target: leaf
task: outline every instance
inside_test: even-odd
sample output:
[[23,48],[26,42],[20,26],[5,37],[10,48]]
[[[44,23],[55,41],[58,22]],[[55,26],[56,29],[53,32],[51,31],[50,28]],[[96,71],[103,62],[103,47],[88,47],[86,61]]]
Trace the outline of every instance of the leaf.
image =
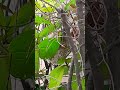
[[62,3],[66,0],[60,0],[61,4]]
[[47,35],[55,30],[55,26],[52,24],[46,27],[40,32],[39,37],[41,38]]
[[27,23],[27,22],[31,20],[34,15],[34,8],[30,2],[29,2],[25,4],[19,9],[17,17],[17,25],[21,25],[22,23],[22,25]]
[[[54,8],[47,4],[41,1],[36,1],[35,4],[36,8],[36,12],[42,12],[47,13],[51,13],[55,11],[55,8]],[[59,3],[55,3],[57,2],[53,0],[46,0],[44,1],[56,7],[60,5]]]
[[39,37],[42,38],[48,35],[52,32],[53,32],[57,29],[61,27],[60,23],[58,22],[54,23],[56,24],[51,24],[46,27],[40,32]]
[[[58,67],[51,71],[50,75],[48,76],[50,76],[49,85],[48,84],[49,89],[53,89],[54,88],[54,90],[55,90],[55,88],[58,88],[61,83],[64,72],[64,70],[65,66],[58,66]],[[59,72],[59,73],[58,74],[58,72]]]
[[4,56],[6,57],[1,57],[0,60],[0,90],[6,90],[7,83],[9,75],[9,71],[10,61],[8,56]]
[[35,24],[37,25],[44,24],[42,23],[47,24],[51,24],[51,22],[50,21],[45,19],[44,17],[41,17],[37,15],[35,17]]
[[5,26],[6,24],[6,23],[5,20],[6,22],[5,18],[4,13],[2,9],[0,9],[0,24],[1,26]]
[[51,7],[42,7],[41,10],[43,12],[47,12],[51,13],[55,11],[55,9]]
[[65,58],[59,58],[57,62],[57,63],[61,65],[65,63]]
[[75,8],[75,2],[76,4],[75,0],[70,0],[69,3],[66,4],[65,9],[65,10],[69,10],[70,8],[70,6],[74,6]]
[[59,58],[57,63],[61,65],[65,63],[66,61],[66,63],[70,63],[71,62],[71,58],[65,59],[67,58]]
[[[76,75],[73,75],[72,78],[72,90],[78,90],[78,86],[77,82]],[[85,80],[84,76],[81,80],[82,88],[82,90],[85,90]]]
[[31,29],[31,30],[26,31],[22,33],[17,37],[10,43],[9,50],[12,55],[11,66],[11,74],[15,77],[23,79],[35,77],[34,76],[35,71],[34,73],[35,67],[34,69],[35,61],[35,57],[34,42],[34,30]]
[[82,78],[81,82],[82,86],[82,90],[85,90],[85,78]]
[[72,77],[72,90],[78,90],[78,86],[77,82],[76,77],[74,74]]
[[57,52],[59,48],[60,45],[59,44],[56,38],[52,39],[46,39],[39,43],[41,44],[38,45],[40,53],[40,58],[43,59],[48,59],[49,57],[49,59],[54,57],[54,56]]

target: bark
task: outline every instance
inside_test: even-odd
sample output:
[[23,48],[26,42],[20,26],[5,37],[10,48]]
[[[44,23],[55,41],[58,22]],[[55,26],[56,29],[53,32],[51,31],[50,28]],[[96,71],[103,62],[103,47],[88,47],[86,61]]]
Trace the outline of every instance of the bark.
[[[79,40],[78,40],[80,47],[79,46],[80,50],[80,53],[82,57],[83,63],[84,65],[85,63],[85,33],[84,35],[85,31],[85,17],[83,12],[85,11],[83,7],[84,5],[84,3],[80,0],[76,0],[77,11],[78,21],[78,25],[80,32]],[[82,45],[82,46],[81,47],[81,45]]]
[[71,86],[72,84],[72,78],[74,65],[74,61],[72,61],[70,66],[69,73],[68,81],[67,90],[72,90]]

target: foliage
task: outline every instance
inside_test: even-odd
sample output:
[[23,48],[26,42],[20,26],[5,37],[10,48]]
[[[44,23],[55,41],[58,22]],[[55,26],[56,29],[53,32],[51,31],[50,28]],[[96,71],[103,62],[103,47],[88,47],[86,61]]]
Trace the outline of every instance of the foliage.
[[[48,88],[51,90],[63,90],[66,88],[61,84],[63,84],[62,79],[65,75],[68,75],[69,67],[70,62],[71,64],[72,58],[73,57],[67,58],[69,55],[71,51],[69,51],[70,49],[68,43],[63,40],[64,35],[63,34],[62,29],[63,29],[61,21],[61,16],[58,12],[57,9],[61,9],[65,10],[67,14],[72,20],[69,22],[74,23],[75,23],[76,20],[73,14],[77,12],[75,11],[76,7],[76,4],[75,6],[76,1],[74,0],[67,1],[65,0],[58,0],[60,1],[54,0],[37,0],[35,3],[35,14],[36,12],[35,19],[35,29],[36,27],[35,36],[35,45],[36,51],[35,55],[36,59],[35,63],[36,67],[36,80],[37,82],[39,77],[40,77],[44,79],[46,78],[48,81],[48,83],[45,83],[42,86],[41,83],[39,88],[44,87]],[[77,90],[78,86],[75,78],[77,77],[75,76],[73,77],[73,81],[72,88],[76,90]],[[39,61],[42,62],[44,62],[45,66],[44,68],[43,65],[39,67]],[[54,65],[57,64],[57,68],[53,68],[53,64]],[[78,54],[78,57],[80,57],[80,54]],[[50,68],[52,68],[52,71],[50,71]],[[45,81],[41,79],[43,82]],[[52,63],[52,66],[48,66],[51,65]],[[47,84],[47,86],[45,85]],[[75,74],[75,71],[74,72]]]
[[[10,9],[9,5],[7,6],[4,2],[6,0],[2,0],[3,2],[0,2],[0,34],[0,66],[0,80],[3,82],[0,82],[0,90],[4,90],[8,89],[11,90],[10,75],[14,76],[15,78],[19,78],[24,80],[29,78],[34,79],[34,57],[35,59],[34,53],[35,55],[34,46],[34,41],[35,43],[34,36],[34,31],[33,26],[32,26],[29,24],[33,22],[34,14],[34,7],[32,3],[31,2],[21,3],[21,7],[19,8],[17,7],[15,11]],[[10,2],[8,0],[8,3],[11,3],[13,2],[10,0]],[[22,28],[21,29],[21,30],[18,29]]]

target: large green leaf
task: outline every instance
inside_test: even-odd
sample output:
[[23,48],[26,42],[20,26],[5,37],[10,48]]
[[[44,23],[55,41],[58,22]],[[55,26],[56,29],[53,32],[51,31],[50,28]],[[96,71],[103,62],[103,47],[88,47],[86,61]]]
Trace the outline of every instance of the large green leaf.
[[54,56],[57,52],[59,48],[60,45],[59,44],[56,38],[52,39],[53,38],[49,39],[46,39],[41,42],[40,43],[38,47],[39,47],[40,53],[40,58],[44,59],[48,59],[49,57],[49,59],[54,57]]
[[35,55],[34,44],[34,30],[29,30],[25,31],[13,40],[10,44],[9,49],[11,54],[12,54],[11,69],[11,74],[16,77],[23,79],[30,78],[34,77],[34,71],[35,67],[34,69],[35,62],[34,64],[35,59]]
[[58,88],[61,83],[64,72],[64,70],[65,66],[58,66],[58,67],[51,71],[50,75],[48,76],[50,76],[49,85],[48,84],[49,89],[56,90]]
[[31,6],[33,5],[29,2],[25,4],[19,9],[17,17],[17,25],[25,24],[29,21],[31,20],[31,19],[34,15],[34,6]]

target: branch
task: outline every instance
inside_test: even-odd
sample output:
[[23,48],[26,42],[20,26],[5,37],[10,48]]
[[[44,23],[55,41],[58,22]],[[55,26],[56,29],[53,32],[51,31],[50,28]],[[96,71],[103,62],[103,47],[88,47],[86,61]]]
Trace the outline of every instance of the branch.
[[[83,12],[84,11],[85,11],[83,8],[84,4],[83,1],[79,0],[76,0],[77,11],[78,21],[78,25],[80,32],[79,41],[78,41],[80,45],[84,44],[85,44],[85,36],[84,31],[85,33],[85,29],[84,26],[85,28],[85,24],[84,21],[85,23],[85,18]],[[85,61],[85,45],[81,46],[83,47],[80,47],[80,53],[82,57],[83,63],[84,65]]]
[[[74,42],[72,38],[68,38],[69,44],[71,48],[71,52],[73,53],[73,60],[75,65],[75,69],[77,80],[79,90],[82,90],[81,82],[80,75],[79,67],[78,63],[79,65],[77,55],[77,49],[75,45],[74,46]],[[65,29],[66,34],[70,37],[71,36],[70,31],[70,27],[67,21],[67,16],[62,9],[61,13],[61,17],[64,30],[63,28],[64,31]]]
[[71,84],[72,81],[72,78],[74,65],[74,61],[72,59],[69,71],[69,75],[68,79],[67,90],[72,90],[71,86],[72,82]]

